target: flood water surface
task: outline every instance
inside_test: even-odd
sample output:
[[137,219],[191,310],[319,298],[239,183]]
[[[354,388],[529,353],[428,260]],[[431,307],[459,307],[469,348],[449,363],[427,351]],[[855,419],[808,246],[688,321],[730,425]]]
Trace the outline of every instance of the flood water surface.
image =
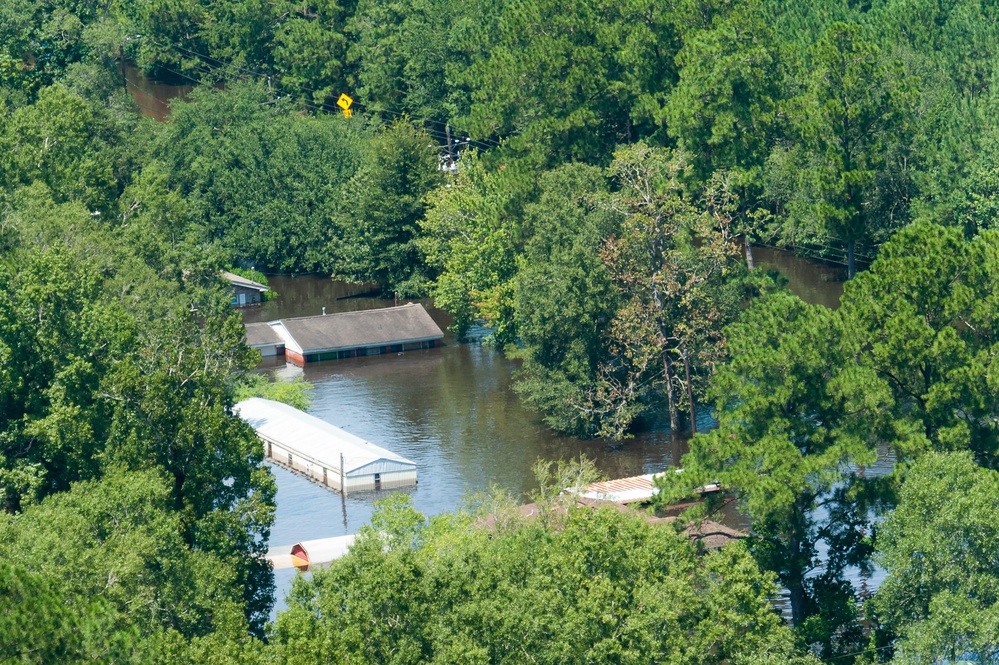
[[[666,426],[654,427],[625,441],[581,440],[557,435],[521,403],[511,387],[518,364],[491,346],[474,343],[459,343],[449,334],[442,348],[308,364],[303,370],[274,358],[261,367],[285,378],[300,375],[315,387],[311,414],[417,462],[419,485],[407,492],[416,508],[428,516],[459,508],[466,496],[499,488],[524,501],[536,486],[531,468],[540,460],[558,460],[587,455],[606,478],[618,478],[662,471],[685,451],[686,441],[674,438]],[[278,485],[276,521],[271,533],[271,546],[290,545],[299,541],[354,533],[370,521],[374,502],[386,492],[367,492],[341,497],[281,468],[272,466]],[[243,309],[244,321],[253,322],[326,313],[393,306],[393,300],[373,296],[368,289],[314,276],[292,277],[272,276],[269,284],[280,296],[262,305]],[[813,302],[830,303],[837,301],[841,283],[818,276],[810,287]],[[792,284],[801,279],[794,261],[777,262],[765,253],[757,260],[769,269],[787,270]],[[277,571],[277,603],[281,607],[296,571]],[[443,330],[452,322],[445,312],[433,308],[431,301],[421,301]],[[703,429],[712,424],[706,409],[698,426]],[[739,515],[729,515],[725,522],[739,523]]]
[[138,68],[130,64],[125,64],[121,69],[126,82],[126,86],[134,101],[145,115],[159,121],[164,121],[170,114],[169,102],[175,98],[185,98],[194,88],[194,84],[174,84],[157,81],[145,77]]
[[[536,486],[531,468],[540,460],[558,460],[587,455],[609,479],[661,471],[684,452],[685,441],[675,441],[667,428],[653,428],[623,443],[561,437],[544,425],[536,414],[524,408],[511,386],[518,365],[493,347],[477,343],[459,343],[449,334],[441,348],[369,357],[310,363],[303,369],[272,358],[261,367],[284,378],[300,375],[315,387],[311,414],[417,462],[419,486],[407,491],[417,509],[429,516],[458,508],[467,496],[497,488],[524,500]],[[297,541],[350,534],[371,520],[373,502],[387,493],[367,492],[341,497],[281,468],[272,466],[278,485],[276,521],[271,533],[271,546],[291,545]],[[345,297],[364,290],[317,277],[271,277],[270,284],[281,296],[260,306],[242,310],[247,322],[316,314],[358,310],[395,305],[393,299]],[[295,571],[277,571],[277,602],[282,605]],[[447,314],[423,302],[442,329],[451,323]],[[706,412],[702,428],[710,424]]]
[[[525,501],[536,487],[532,468],[536,462],[588,456],[606,478],[619,478],[661,471],[686,452],[686,440],[673,437],[665,426],[654,427],[626,441],[615,443],[558,436],[522,405],[510,386],[518,365],[490,346],[459,343],[449,334],[442,348],[396,354],[309,364],[304,370],[287,364],[281,359],[268,359],[261,368],[282,377],[302,376],[315,387],[312,414],[415,461],[418,466],[419,486],[406,491],[417,509],[430,516],[458,508],[467,496],[497,488]],[[291,545],[297,541],[352,534],[370,521],[374,502],[386,492],[363,492],[342,497],[277,466],[270,465],[278,485],[276,516],[270,539],[271,546]],[[340,283],[317,276],[270,277],[270,284],[280,297],[242,312],[246,323],[322,314],[392,306],[395,302],[372,295],[370,288]],[[754,252],[758,267],[782,273],[791,291],[807,302],[837,308],[846,275],[843,266],[807,260],[777,249],[757,247]],[[144,114],[161,121],[167,119],[170,99],[186,96],[194,87],[147,80],[136,67],[126,66],[124,72],[129,92]],[[296,570],[276,571],[276,610],[284,607]],[[855,573],[849,576],[862,591],[875,589],[882,576],[879,570],[871,579]],[[453,320],[427,300],[421,301],[441,328],[446,330]],[[746,528],[745,519],[732,509],[718,518],[732,526]],[[712,425],[706,408],[699,416],[699,430]],[[893,461],[886,454],[880,471],[889,472]],[[787,614],[786,597],[777,604]]]
[[753,251],[756,265],[764,270],[777,271],[786,279],[788,288],[802,300],[811,304],[818,304],[833,309],[838,308],[847,274],[845,266],[827,262],[807,260],[782,250],[769,247],[756,247]]

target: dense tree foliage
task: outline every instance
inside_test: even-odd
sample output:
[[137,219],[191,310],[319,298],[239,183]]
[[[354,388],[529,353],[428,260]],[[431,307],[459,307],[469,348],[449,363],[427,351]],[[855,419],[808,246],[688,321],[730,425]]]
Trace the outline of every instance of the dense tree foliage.
[[[406,542],[370,531],[344,563],[300,587],[268,650],[257,640],[272,602],[270,572],[261,560],[273,511],[273,486],[251,433],[229,412],[234,398],[275,388],[242,375],[253,361],[217,276],[221,267],[322,274],[408,295],[429,294],[454,316],[457,333],[484,322],[498,346],[523,359],[516,390],[557,431],[618,438],[662,415],[674,432],[697,421],[697,403],[713,401],[718,428],[697,436],[660,502],[716,481],[735,493],[753,525],[748,552],[788,590],[796,634],[831,663],[860,658],[917,662],[996,654],[993,470],[999,465],[996,285],[999,277],[999,147],[996,7],[985,1],[583,0],[570,6],[549,0],[149,1],[109,3],[11,0],[0,7],[0,550],[19,565],[0,567],[0,588],[17,602],[0,612],[1,657],[29,661],[248,662],[315,657],[387,661],[520,661],[527,644],[538,660],[698,660],[757,663],[794,660],[795,646],[764,606],[772,587],[738,547],[699,561],[672,533],[606,514],[572,510],[560,526],[516,522],[487,533],[467,513],[426,522],[403,509],[380,516],[382,532],[410,515]],[[754,239],[846,263],[852,278],[836,312],[804,304],[753,267]],[[160,123],[139,117],[127,63],[168,81],[201,84]],[[888,579],[869,607],[873,639],[847,571],[868,571],[875,547]],[[870,464],[889,455],[901,464],[888,476],[869,473]],[[343,117],[334,104],[342,92],[354,96],[354,117]],[[628,619],[615,624],[598,611],[611,601]],[[977,490],[966,501],[951,494],[957,483]]]
[[999,474],[976,465],[968,453],[930,453],[911,469],[901,490],[898,507],[879,528],[878,560],[889,572],[873,601],[873,612],[886,636],[901,636],[895,647],[897,663],[970,660],[989,663],[997,658],[996,608],[999,601],[999,572],[995,563],[999,502]]
[[402,663],[638,662],[721,663],[775,662],[779,657],[806,664],[812,659],[796,655],[793,639],[768,603],[773,583],[758,571],[745,549],[736,545],[699,560],[692,545],[668,525],[651,526],[639,515],[623,516],[610,508],[598,511],[551,502],[536,519],[523,518],[512,504],[489,502],[491,529],[482,525],[483,511],[461,512],[427,521],[402,499],[383,506],[347,557],[295,586],[288,610],[280,615],[274,640],[281,662]]
[[82,599],[76,605],[67,605],[59,591],[59,582],[39,574],[33,574],[5,562],[0,564],[0,595],[5,601],[4,613],[0,613],[0,660],[6,663],[46,663],[57,662],[71,664],[100,661],[107,662],[138,662],[140,658],[132,658],[137,640],[129,631],[117,631],[106,604],[98,600]]
[[[719,428],[693,440],[682,478],[669,484],[680,492],[663,494],[665,500],[703,482],[719,482],[736,489],[744,508],[754,521],[755,555],[764,567],[777,572],[789,593],[794,617],[810,642],[823,642],[826,655],[856,651],[862,644],[855,621],[858,610],[844,572],[848,566],[869,567],[872,532],[878,511],[892,506],[905,466],[886,478],[870,477],[864,472],[886,447],[901,461],[917,460],[934,451],[963,451],[985,467],[995,468],[996,403],[994,375],[995,258],[999,237],[989,231],[967,241],[959,229],[917,223],[895,235],[870,268],[848,284],[838,311],[807,305],[789,294],[777,293],[754,304],[728,332],[731,360],[723,366],[713,384]],[[919,602],[930,603],[930,588],[913,590]],[[887,556],[890,575],[904,564]],[[909,514],[900,506],[892,526]],[[905,480],[902,502],[915,485]],[[819,549],[827,551],[819,567]]]
[[3,213],[4,251],[0,265],[0,493],[2,499],[5,560],[22,562],[28,572],[58,581],[61,598],[85,611],[96,600],[127,630],[146,637],[170,629],[187,638],[215,631],[219,623],[241,622],[259,632],[273,602],[271,569],[261,559],[273,513],[273,484],[252,431],[230,413],[232,377],[250,367],[254,355],[244,346],[242,327],[230,307],[215,264],[201,256],[162,255],[165,265],[148,265],[124,238],[78,203],[57,203],[43,182],[15,192],[15,209]]

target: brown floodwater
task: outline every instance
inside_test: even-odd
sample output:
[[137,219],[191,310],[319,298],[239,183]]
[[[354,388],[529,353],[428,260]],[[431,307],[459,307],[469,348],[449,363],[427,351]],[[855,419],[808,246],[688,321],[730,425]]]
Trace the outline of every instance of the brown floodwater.
[[[387,355],[310,363],[303,369],[272,358],[261,369],[282,377],[301,376],[314,386],[314,400],[308,412],[417,462],[419,486],[406,492],[417,509],[429,516],[458,508],[468,496],[498,488],[524,501],[537,486],[531,468],[538,462],[587,456],[608,479],[662,471],[686,452],[686,436],[673,437],[666,423],[652,423],[651,427],[622,442],[583,440],[558,435],[544,424],[538,415],[524,407],[511,387],[519,364],[493,347],[479,343],[460,343],[449,334],[441,348]],[[368,492],[343,498],[278,467],[272,467],[278,481],[277,514],[270,542],[277,547],[301,540],[351,534],[370,521],[374,501],[386,493]],[[273,276],[268,279],[278,298],[242,311],[246,323],[319,314],[392,306],[395,300],[371,296],[370,287],[350,285],[314,276]],[[798,293],[811,302],[835,305],[842,283],[822,276],[825,266],[791,256],[765,253],[757,258],[760,266],[784,272],[792,285],[806,277],[808,287]],[[420,300],[441,328],[451,325],[451,318],[428,300]],[[295,571],[277,571],[279,605],[290,587]],[[729,510],[723,521],[738,528],[747,526],[739,514]],[[708,409],[700,410],[699,429],[713,425]],[[477,330],[471,337],[481,337],[487,331]]]
[[[386,355],[310,363],[303,369],[272,358],[260,367],[282,377],[301,376],[314,386],[314,400],[309,412],[417,462],[420,484],[409,493],[416,507],[428,515],[455,509],[466,495],[498,487],[522,499],[536,487],[531,469],[537,461],[565,459],[587,455],[607,477],[624,477],[662,470],[685,451],[685,438],[674,439],[667,427],[655,426],[623,442],[583,440],[558,435],[522,404],[511,387],[519,364],[491,346],[473,342],[459,343],[448,333],[441,348]],[[345,500],[278,468],[279,479],[278,520],[270,538],[274,544],[353,532],[369,520],[374,492]],[[268,279],[279,297],[262,305],[243,309],[244,321],[251,322],[317,314],[385,307],[395,304],[393,299],[351,296],[367,289],[313,276],[293,277],[274,276]],[[285,492],[292,484],[313,497],[308,502],[284,500]],[[445,330],[451,323],[450,316],[423,300],[432,317]],[[330,522],[312,513],[318,505],[335,505],[338,509]],[[712,425],[706,410],[701,417],[701,427]]]
[[185,99],[194,88],[194,84],[176,84],[161,82],[145,77],[139,69],[131,64],[125,64],[122,70],[128,91],[143,114],[156,120],[163,121],[169,116],[170,111],[169,102],[175,98]]
[[834,309],[838,308],[847,276],[846,266],[822,261],[805,259],[786,251],[769,247],[756,247],[753,251],[755,261],[758,268],[777,271],[786,278],[788,288],[801,299],[811,304],[818,304]]

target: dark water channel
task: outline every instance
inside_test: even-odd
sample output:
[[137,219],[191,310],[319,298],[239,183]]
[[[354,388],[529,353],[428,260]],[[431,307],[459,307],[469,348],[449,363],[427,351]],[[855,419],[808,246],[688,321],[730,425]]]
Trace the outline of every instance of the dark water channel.
[[[449,335],[442,348],[397,354],[313,363],[302,370],[279,359],[266,362],[262,368],[282,377],[302,376],[314,386],[313,414],[417,462],[420,485],[408,492],[416,508],[428,516],[458,508],[467,495],[497,487],[523,499],[536,488],[531,469],[538,460],[568,459],[585,453],[606,477],[615,478],[661,471],[685,452],[686,440],[674,438],[665,425],[648,430],[622,443],[568,438],[555,434],[522,405],[510,386],[518,364],[488,345],[458,342]],[[384,493],[359,493],[345,499],[280,468],[272,467],[278,481],[277,516],[271,536],[271,545],[289,545],[297,541],[354,533],[371,519],[373,502]],[[314,276],[291,277],[273,276],[269,281],[280,297],[242,312],[247,322],[320,314],[325,306],[327,313],[391,306],[394,300],[363,295],[367,289]],[[756,257],[762,267],[781,270],[801,297],[811,302],[836,304],[843,285],[827,267],[766,249]],[[282,606],[295,571],[277,571],[278,605]],[[442,329],[452,322],[446,313],[422,301]],[[729,514],[723,520],[734,526],[745,526],[737,514]],[[701,428],[711,426],[710,416],[705,409]]]

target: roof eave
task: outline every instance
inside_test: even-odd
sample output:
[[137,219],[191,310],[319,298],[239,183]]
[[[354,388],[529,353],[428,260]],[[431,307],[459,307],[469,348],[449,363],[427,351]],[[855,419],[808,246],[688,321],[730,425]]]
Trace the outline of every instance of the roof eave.
[[352,345],[314,349],[303,349],[302,354],[318,354],[355,349],[368,348],[377,348],[377,347],[415,343],[419,342],[432,341],[443,339],[444,335],[437,335],[418,338],[414,338],[402,340],[394,340],[356,345]]

